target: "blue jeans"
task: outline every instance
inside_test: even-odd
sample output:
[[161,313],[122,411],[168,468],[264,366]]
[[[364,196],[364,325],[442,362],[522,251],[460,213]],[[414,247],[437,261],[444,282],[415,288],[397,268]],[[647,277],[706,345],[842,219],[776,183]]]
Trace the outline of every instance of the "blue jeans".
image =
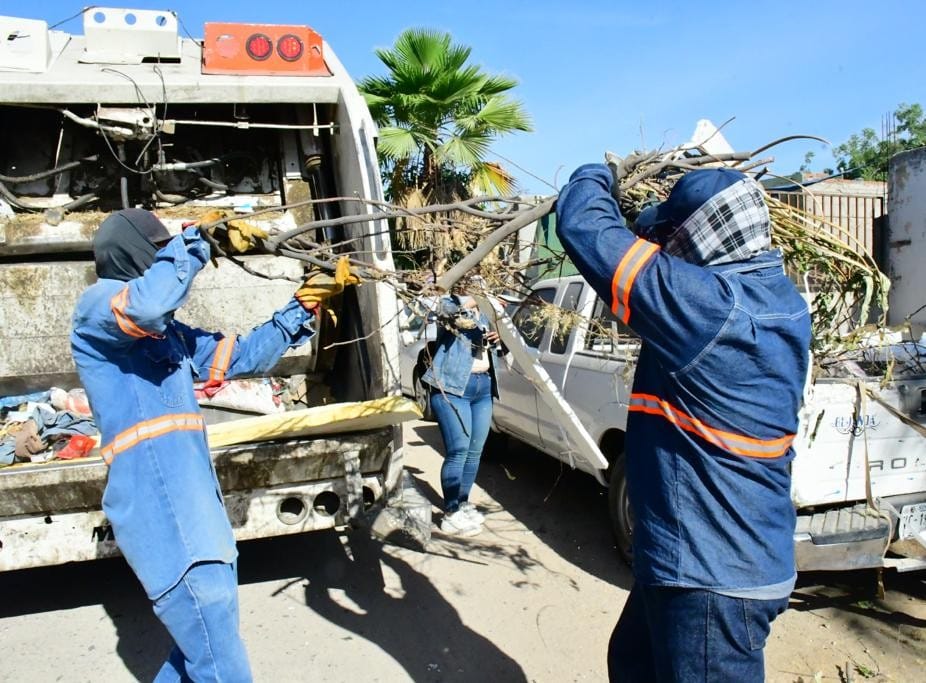
[[773,600],[757,600],[728,597],[710,591],[634,584],[610,640],[608,651],[609,680],[613,682],[650,683],[760,682],[764,680],[764,664],[763,649],[773,620],[787,608],[788,598]]
[[445,458],[441,470],[441,480],[445,512],[454,513],[463,502],[467,501],[478,470],[481,454],[490,429],[492,410],[491,379],[488,372],[470,374],[463,396],[457,396],[434,388],[431,397],[431,407],[441,432],[445,448]]
[[236,565],[216,562],[206,562],[192,566],[177,585],[154,602],[154,612],[166,627],[176,645],[155,679],[155,683],[198,681],[246,682],[252,680],[247,654],[238,629],[238,602]]

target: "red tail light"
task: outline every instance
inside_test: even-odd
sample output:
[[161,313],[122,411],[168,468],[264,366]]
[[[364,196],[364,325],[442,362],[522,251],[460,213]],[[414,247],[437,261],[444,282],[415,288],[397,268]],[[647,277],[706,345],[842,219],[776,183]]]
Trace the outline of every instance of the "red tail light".
[[246,51],[251,58],[258,61],[263,61],[269,58],[273,51],[273,45],[271,40],[268,36],[258,33],[249,36],[246,42]]
[[301,57],[304,51],[304,47],[302,42],[296,35],[290,34],[286,34],[279,39],[277,46],[278,53],[281,58],[288,62],[296,61]]
[[323,52],[323,41],[320,35],[307,26],[259,24],[241,24],[206,22],[202,58],[202,74],[266,75],[281,76],[330,76],[331,72],[325,63]]

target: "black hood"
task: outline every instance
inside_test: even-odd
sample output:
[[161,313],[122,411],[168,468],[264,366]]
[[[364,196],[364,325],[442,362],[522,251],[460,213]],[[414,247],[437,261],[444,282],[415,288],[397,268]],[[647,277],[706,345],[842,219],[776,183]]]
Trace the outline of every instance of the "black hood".
[[96,267],[96,273],[99,278],[127,281],[141,276],[153,263],[158,248],[156,244],[170,239],[170,234],[160,220],[150,212],[142,209],[125,209],[113,213],[102,222],[92,241]]

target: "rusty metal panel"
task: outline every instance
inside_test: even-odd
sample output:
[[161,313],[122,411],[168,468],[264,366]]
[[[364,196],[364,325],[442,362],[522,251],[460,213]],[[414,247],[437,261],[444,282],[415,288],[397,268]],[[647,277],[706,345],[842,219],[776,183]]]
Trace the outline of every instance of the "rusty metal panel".
[[[44,389],[54,385],[76,386],[77,380],[71,356],[69,339],[73,309],[80,294],[96,280],[92,261],[59,261],[10,264],[0,264],[0,395]],[[250,275],[230,263],[224,263],[217,269],[210,265],[197,277],[188,303],[178,312],[177,320],[212,331],[243,334],[267,319],[292,296],[296,283],[284,280],[267,280]],[[275,257],[250,257],[249,264],[258,271],[276,275],[288,275],[298,280],[302,272],[301,264],[294,260]],[[287,353],[275,371],[285,374],[311,371],[314,366],[315,346],[311,343]]]

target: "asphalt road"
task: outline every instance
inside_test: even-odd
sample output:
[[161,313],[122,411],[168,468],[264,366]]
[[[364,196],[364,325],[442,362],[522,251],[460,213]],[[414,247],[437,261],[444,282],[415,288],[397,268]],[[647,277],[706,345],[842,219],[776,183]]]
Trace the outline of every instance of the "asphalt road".
[[[494,444],[480,471],[476,502],[487,514],[486,531],[473,539],[457,540],[436,536],[426,553],[379,544],[360,532],[326,532],[243,543],[239,562],[242,627],[256,681],[605,681],[605,645],[631,583],[630,572],[617,558],[606,521],[606,494],[593,479],[522,447]],[[0,681],[151,681],[171,645],[131,572],[120,559],[0,574]],[[777,621],[767,648],[768,681],[921,681],[926,660],[926,576],[887,574],[885,599],[876,598],[873,572],[802,576],[788,612]],[[406,432],[409,470],[435,506],[439,503],[439,433],[432,423],[412,422]]]

